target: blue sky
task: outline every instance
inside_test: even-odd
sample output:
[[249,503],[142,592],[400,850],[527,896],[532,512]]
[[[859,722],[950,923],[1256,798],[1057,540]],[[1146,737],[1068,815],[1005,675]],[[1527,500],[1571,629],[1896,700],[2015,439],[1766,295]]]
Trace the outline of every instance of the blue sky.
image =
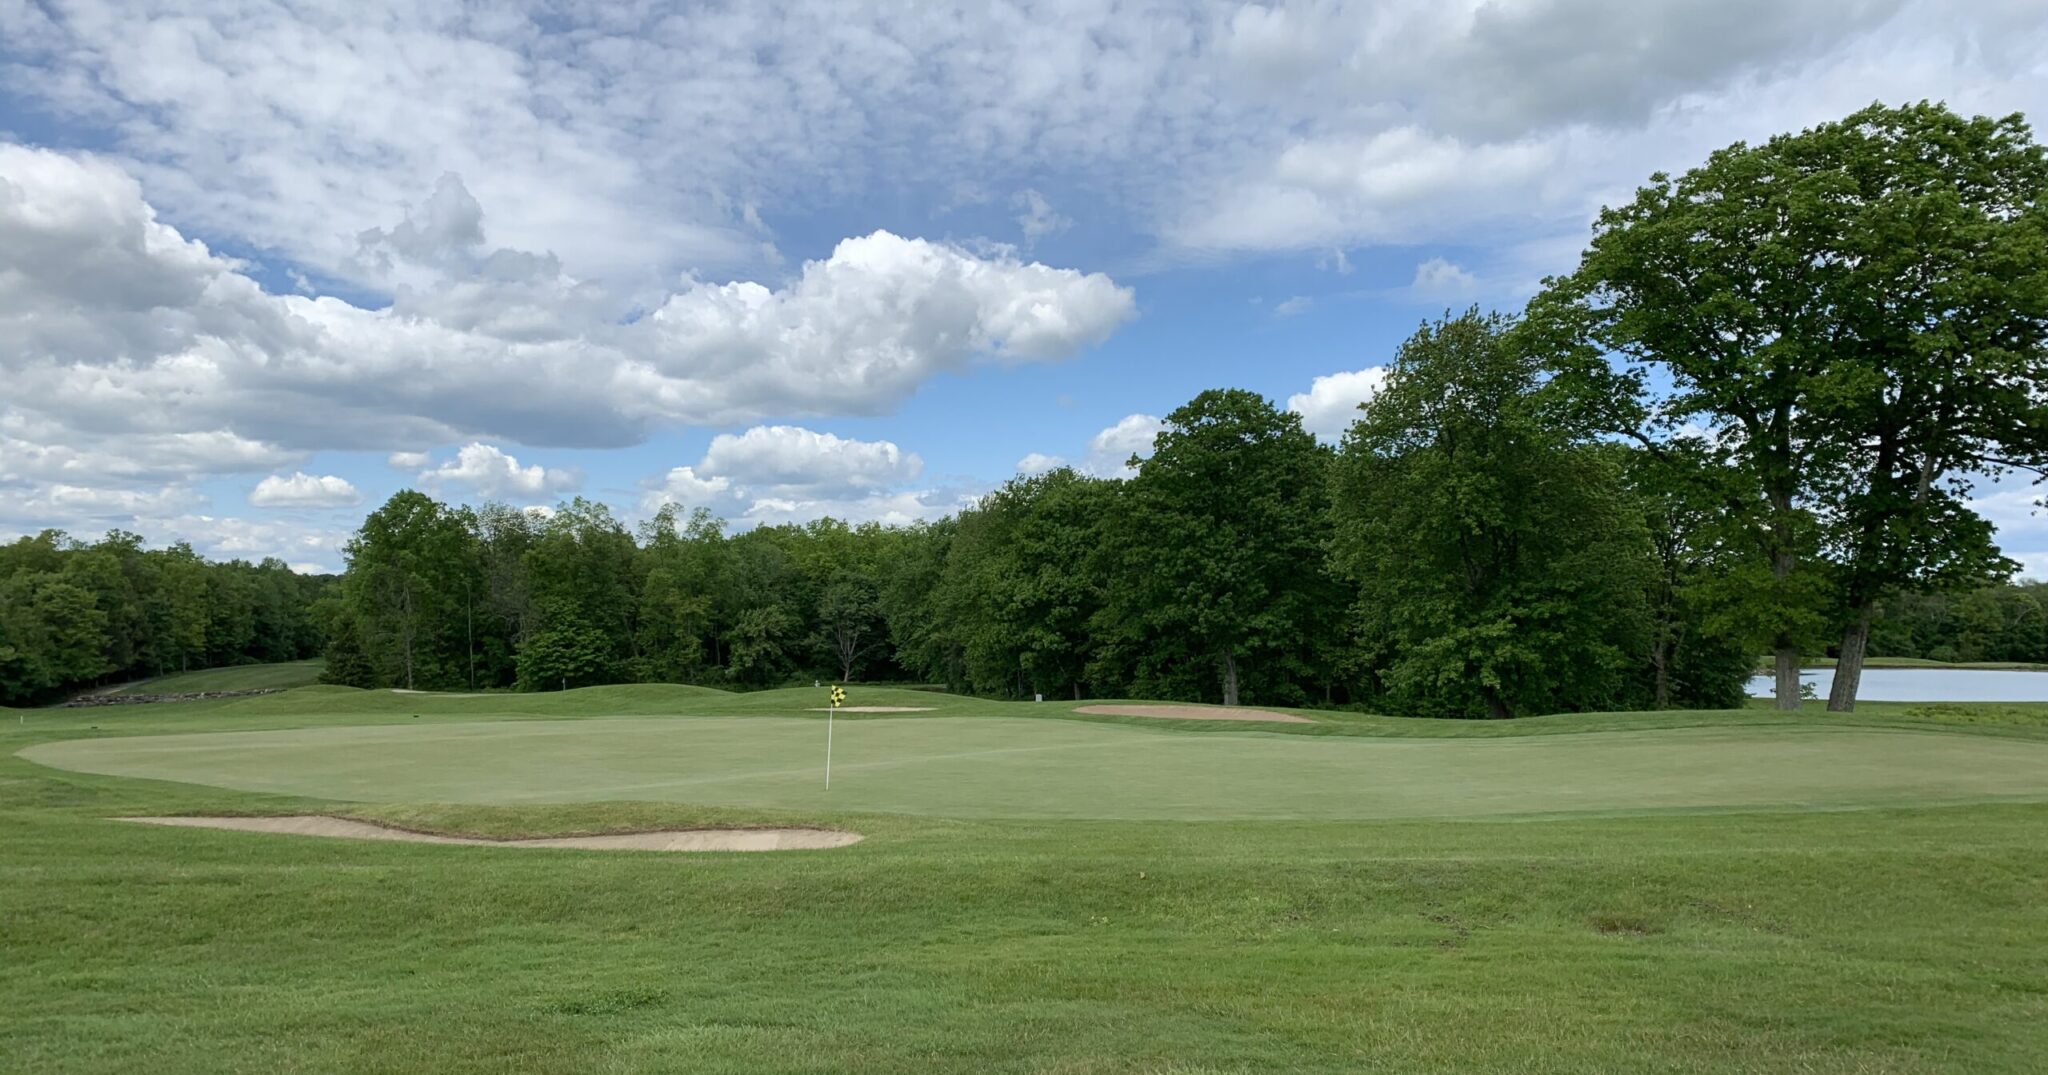
[[[1715,147],[1831,119],[1875,100],[1942,99],[1965,111],[2048,113],[2048,17],[2035,2],[1487,0],[1294,4],[859,6],[549,4],[528,14],[436,4],[130,3],[0,0],[0,493],[0,534],[123,527],[221,556],[267,556],[326,570],[361,513],[407,485],[455,500],[544,504],[584,494],[637,521],[666,501],[709,507],[740,525],[833,515],[897,521],[946,513],[1018,472],[1057,461],[1112,474],[1168,411],[1207,387],[1251,387],[1333,437],[1418,320],[1452,306],[1518,307],[1543,275],[1570,269],[1593,214],[1656,170],[1688,168]],[[1979,504],[2032,573],[2048,575],[2048,536],[2024,483],[1986,483]]]

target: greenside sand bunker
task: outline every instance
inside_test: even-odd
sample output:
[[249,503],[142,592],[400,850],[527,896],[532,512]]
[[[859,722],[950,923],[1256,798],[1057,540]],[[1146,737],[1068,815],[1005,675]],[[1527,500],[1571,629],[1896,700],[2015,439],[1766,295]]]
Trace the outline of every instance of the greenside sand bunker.
[[876,718],[844,723],[838,730],[831,790],[823,788],[824,721],[805,717],[479,721],[101,738],[40,744],[21,752],[31,762],[85,772],[358,802],[503,804],[640,800],[801,811],[869,811],[979,818],[1224,819],[1465,817],[1715,809],[1809,809],[2048,799],[2048,744],[1982,736],[1840,727],[1737,727],[1577,733],[1482,739],[1384,739],[1228,731],[1195,733],[1143,726],[1024,718]]
[[1168,719],[1296,723],[1313,723],[1312,719],[1296,714],[1247,708],[1165,704],[1099,704],[1079,706],[1073,711],[1083,714],[1133,716]]
[[581,836],[514,839],[488,839],[416,832],[356,820],[319,815],[260,817],[219,817],[195,816],[130,817],[117,820],[158,825],[288,835],[496,847],[675,852],[746,852],[826,849],[847,846],[863,839],[859,833],[815,828],[784,828],[673,830]]

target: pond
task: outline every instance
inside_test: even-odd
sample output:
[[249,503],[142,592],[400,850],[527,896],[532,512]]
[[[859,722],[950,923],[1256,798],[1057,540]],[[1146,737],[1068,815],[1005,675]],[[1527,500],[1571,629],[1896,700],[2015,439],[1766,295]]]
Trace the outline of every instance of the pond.
[[[1895,669],[1864,669],[1858,695],[1859,700],[1926,702],[2048,702],[2048,673],[2024,671],[1927,668]],[[1802,681],[1813,684],[1818,697],[1825,699],[1832,687],[1833,669],[1809,669],[1802,672]],[[1762,675],[1751,678],[1747,690],[1752,697],[1770,697],[1773,687],[1772,676]]]

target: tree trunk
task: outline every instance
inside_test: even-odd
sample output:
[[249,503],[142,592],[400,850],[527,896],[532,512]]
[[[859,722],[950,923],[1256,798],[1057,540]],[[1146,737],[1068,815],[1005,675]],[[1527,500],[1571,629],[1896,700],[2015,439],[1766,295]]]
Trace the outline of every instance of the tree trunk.
[[1799,653],[1796,648],[1780,647],[1774,651],[1775,691],[1776,707],[1781,710],[1797,710],[1800,705]]
[[[1771,571],[1782,595],[1785,583],[1794,569],[1795,557],[1791,527],[1789,522],[1792,500],[1788,489],[1774,489],[1768,495],[1772,510],[1772,547],[1770,551]],[[1797,650],[1786,635],[1780,634],[1774,647],[1776,707],[1781,710],[1796,710],[1800,707],[1801,698]]]
[[1859,608],[1844,634],[1827,705],[1828,712],[1852,712],[1860,685],[1872,620],[1874,615],[1874,602],[1866,601]]
[[1512,719],[1513,713],[1497,689],[1491,686],[1481,686],[1481,692],[1489,719],[1500,720]]
[[1233,652],[1225,652],[1224,660],[1223,705],[1233,707],[1239,705],[1239,691],[1237,662]]
[[1669,654],[1670,644],[1668,639],[1660,638],[1653,645],[1651,657],[1654,671],[1654,707],[1659,710],[1668,708],[1670,696],[1669,677]]

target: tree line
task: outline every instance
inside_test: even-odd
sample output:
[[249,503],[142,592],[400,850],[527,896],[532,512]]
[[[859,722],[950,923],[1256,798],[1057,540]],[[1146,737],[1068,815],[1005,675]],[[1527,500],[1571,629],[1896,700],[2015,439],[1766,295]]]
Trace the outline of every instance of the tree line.
[[1872,631],[1871,650],[1875,656],[1917,658],[1947,662],[2048,663],[2048,583],[2026,580],[1954,592],[1902,593],[1886,601]]
[[297,575],[280,560],[210,562],[182,543],[162,549],[145,549],[141,536],[117,530],[90,544],[50,530],[0,546],[0,704],[16,705],[41,701],[83,688],[205,667],[302,659],[319,655],[327,641],[314,607],[333,579]]
[[[1571,434],[1551,421],[1536,369],[1509,347],[1506,321],[1472,313],[1433,324],[1403,349],[1388,389],[1340,448],[1319,444],[1293,414],[1246,390],[1207,391],[1169,415],[1151,453],[1128,479],[1093,477],[1068,468],[1015,478],[954,517],[903,527],[821,521],[732,532],[706,512],[667,507],[633,533],[603,505],[577,499],[550,512],[446,505],[416,491],[402,492],[371,514],[346,550],[326,675],[362,687],[553,689],[625,681],[675,681],[748,689],[811,680],[917,681],[995,697],[1141,697],[1291,705],[1346,704],[1439,717],[1738,703],[1754,656],[1697,593],[1723,551],[1718,536],[1684,521],[1683,486],[1656,483],[1644,452]],[[1445,394],[1451,384],[1475,389],[1469,400]]]
[[1656,175],[1626,204],[1602,211],[1578,267],[1546,282],[1521,313],[1452,313],[1425,324],[1391,356],[1389,376],[1338,446],[1319,444],[1292,416],[1251,391],[1211,390],[1177,409],[1127,480],[1061,470],[1015,479],[952,518],[901,528],[822,521],[733,532],[706,512],[667,508],[633,532],[603,505],[578,499],[549,512],[449,505],[407,490],[372,512],[346,548],[347,569],[322,609],[330,680],[364,686],[552,689],[629,680],[749,687],[825,678],[932,682],[995,696],[1129,696],[1275,704],[1346,704],[1411,715],[1497,718],[1554,711],[1736,704],[1757,652],[1772,654],[1779,706],[1797,707],[1802,656],[1837,655],[1830,709],[1852,708],[1866,653],[1903,642],[1884,612],[1990,592],[2016,570],[1968,499],[1976,480],[2048,466],[2048,158],[2021,117],[1966,117],[1927,103],[1869,109],[1807,131],[1725,148],[1682,176]]

